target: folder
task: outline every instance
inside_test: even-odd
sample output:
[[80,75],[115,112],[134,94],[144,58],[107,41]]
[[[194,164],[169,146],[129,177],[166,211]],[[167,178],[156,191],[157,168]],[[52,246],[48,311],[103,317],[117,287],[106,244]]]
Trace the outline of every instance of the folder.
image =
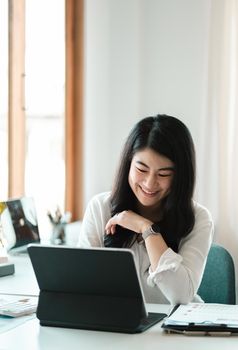
[[190,335],[194,334],[197,335],[229,335],[238,333],[238,305],[217,304],[209,303],[190,303],[185,305],[179,305],[175,306],[170,315],[166,318],[161,327],[166,331],[170,333],[178,333]]

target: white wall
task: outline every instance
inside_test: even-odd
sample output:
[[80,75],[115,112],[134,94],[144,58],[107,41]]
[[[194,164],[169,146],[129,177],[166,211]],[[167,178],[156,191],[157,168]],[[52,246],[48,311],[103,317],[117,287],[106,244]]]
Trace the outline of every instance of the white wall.
[[86,65],[85,76],[86,88],[85,111],[85,205],[94,194],[110,189],[121,149],[125,139],[134,123],[143,117],[160,113],[170,114],[178,117],[185,122],[190,129],[197,147],[198,169],[198,189],[199,187],[199,165],[203,149],[200,140],[200,126],[205,114],[207,78],[208,44],[210,0],[86,0],[85,61]]

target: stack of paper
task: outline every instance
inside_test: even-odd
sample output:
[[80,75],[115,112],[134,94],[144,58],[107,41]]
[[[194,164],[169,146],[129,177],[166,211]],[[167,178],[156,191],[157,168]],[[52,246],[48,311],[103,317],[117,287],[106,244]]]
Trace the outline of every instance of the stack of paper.
[[172,313],[164,322],[162,326],[163,328],[168,330],[187,331],[220,331],[224,332],[225,331],[234,333],[238,333],[238,305],[213,304],[209,303],[190,303],[186,305],[180,305],[174,309]]

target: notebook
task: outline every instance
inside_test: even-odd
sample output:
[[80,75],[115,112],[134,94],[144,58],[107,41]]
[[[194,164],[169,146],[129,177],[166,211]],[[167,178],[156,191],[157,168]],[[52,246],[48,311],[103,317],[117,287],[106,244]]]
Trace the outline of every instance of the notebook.
[[30,243],[35,243],[40,242],[40,237],[39,233],[37,217],[34,200],[30,197],[23,197],[15,199],[9,200],[0,203],[0,221],[2,232],[3,237],[6,242],[6,247],[9,252],[16,253],[27,252],[27,245]]
[[142,332],[163,319],[167,315],[159,313],[147,313],[145,301],[139,277],[136,270],[133,252],[127,249],[105,248],[95,248],[89,249],[55,246],[36,245],[32,244],[28,246],[28,251],[38,283],[40,291],[37,315],[41,325],[75,328],[94,330],[133,333]]
[[234,305],[210,303],[190,303],[185,305],[177,305],[172,312],[166,319],[162,324],[162,328],[168,332],[176,333],[189,334],[215,334],[230,335],[238,332],[238,305]]

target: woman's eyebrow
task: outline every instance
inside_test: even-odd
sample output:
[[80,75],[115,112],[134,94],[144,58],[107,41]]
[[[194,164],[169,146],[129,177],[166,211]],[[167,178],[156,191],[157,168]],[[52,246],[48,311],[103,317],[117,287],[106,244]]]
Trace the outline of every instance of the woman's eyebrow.
[[161,171],[167,170],[165,171],[171,170],[169,171],[174,171],[174,167],[173,166],[169,167],[164,167],[159,169],[159,171],[163,170]]
[[[174,167],[173,166],[169,166],[167,167],[163,167],[158,169],[158,171],[169,171],[167,170],[171,171],[174,171]],[[136,163],[141,165],[147,168],[148,168],[150,167],[141,161],[137,160]]]
[[138,160],[135,162],[147,168],[148,168],[150,167],[141,161]]

